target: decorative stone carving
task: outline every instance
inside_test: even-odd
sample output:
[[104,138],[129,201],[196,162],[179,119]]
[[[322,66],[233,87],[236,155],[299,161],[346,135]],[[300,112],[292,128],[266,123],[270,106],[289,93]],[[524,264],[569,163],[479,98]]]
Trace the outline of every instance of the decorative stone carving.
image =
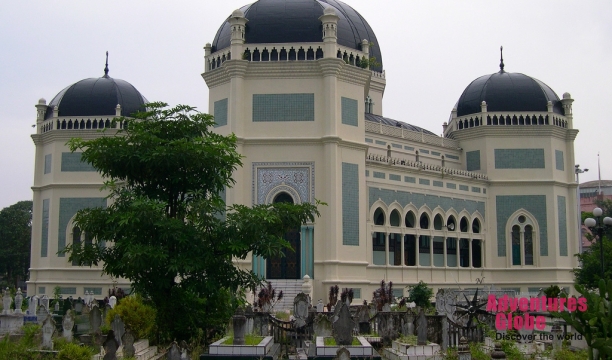
[[294,309],[295,326],[299,328],[303,327],[306,323],[308,317],[309,297],[304,293],[300,293],[294,298],[293,311]]

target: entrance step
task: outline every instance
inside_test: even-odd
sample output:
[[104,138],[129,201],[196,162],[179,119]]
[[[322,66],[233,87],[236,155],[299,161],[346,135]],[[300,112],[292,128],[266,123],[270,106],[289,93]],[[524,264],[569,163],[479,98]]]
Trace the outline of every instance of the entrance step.
[[293,310],[293,302],[296,295],[302,292],[301,286],[304,280],[298,279],[267,279],[266,281],[270,282],[275,290],[277,295],[282,289],[283,293],[283,297],[274,307],[272,311],[274,312],[279,311]]

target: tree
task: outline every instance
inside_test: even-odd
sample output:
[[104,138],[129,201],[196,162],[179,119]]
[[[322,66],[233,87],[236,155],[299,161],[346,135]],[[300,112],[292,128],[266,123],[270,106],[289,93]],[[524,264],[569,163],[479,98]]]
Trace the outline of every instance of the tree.
[[31,239],[32,201],[27,200],[19,202],[3,209],[0,212],[0,272],[5,278],[8,285],[17,287],[18,282],[27,278],[30,263]]
[[[574,255],[579,259],[581,267],[573,269],[576,284],[580,284],[588,289],[596,289],[601,278],[601,253],[600,244],[598,243],[599,239],[596,239],[594,243],[587,249],[583,253]],[[604,280],[612,278],[612,240],[609,232],[604,232],[603,240],[604,262]],[[607,216],[612,217],[612,200],[605,199],[596,201],[596,203],[603,211],[602,218]],[[592,212],[582,212],[582,224],[587,217],[593,217]],[[593,241],[596,238],[590,233],[586,233],[587,240]]]
[[156,321],[164,340],[187,339],[201,328],[209,338],[225,325],[233,312],[231,301],[235,306],[240,289],[255,289],[262,281],[252,272],[239,269],[233,264],[233,259],[244,259],[251,253],[268,258],[279,255],[288,244],[282,237],[288,230],[313,221],[319,213],[315,204],[305,203],[297,205],[282,203],[249,207],[241,205],[226,206],[220,194],[235,183],[231,175],[241,163],[241,156],[236,151],[236,136],[221,136],[211,131],[214,122],[212,116],[198,112],[192,107],[180,105],[170,109],[163,103],[147,104],[148,110],[134,115],[134,119],[121,119],[126,125],[117,135],[103,136],[93,140],[72,139],[69,143],[71,151],[81,150],[83,160],[95,167],[106,180],[105,187],[110,193],[108,207],[82,210],[75,217],[76,225],[95,239],[92,244],[71,244],[64,251],[81,264],[102,264],[105,274],[130,279],[136,292],[150,299],[157,311]]
[[425,283],[421,280],[418,284],[410,286],[408,290],[409,294],[407,302],[414,302],[416,305],[426,309],[432,307],[431,300],[430,300],[433,296],[433,290]]

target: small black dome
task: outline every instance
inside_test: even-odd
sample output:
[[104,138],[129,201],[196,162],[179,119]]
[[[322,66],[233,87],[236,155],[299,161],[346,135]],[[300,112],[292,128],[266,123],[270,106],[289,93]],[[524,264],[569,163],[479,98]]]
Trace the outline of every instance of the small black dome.
[[[370,49],[370,56],[374,56],[380,65],[371,69],[382,72],[382,58],[378,42],[372,29],[367,22],[359,13],[349,6],[337,0],[260,0],[254,3],[244,6],[240,9],[248,20],[245,33],[245,42],[253,44],[260,43],[289,43],[322,42],[322,25],[319,17],[323,15],[323,10],[330,6],[334,8],[339,19],[338,23],[337,42],[342,45],[361,51],[361,43],[364,38],[374,44]],[[212,44],[212,52],[220,50],[230,46],[231,30],[228,22],[224,21],[217,33]]]
[[99,78],[90,78],[79,81],[65,88],[54,97],[49,104],[45,115],[45,119],[53,117],[54,106],[58,106],[59,116],[114,116],[117,104],[121,104],[121,116],[129,116],[135,112],[144,110],[143,104],[149,103],[133,85],[125,81],[104,76]]
[[504,111],[514,112],[525,111],[547,111],[547,104],[550,100],[553,105],[553,111],[558,114],[564,115],[562,104],[554,91],[544,83],[536,79],[520,73],[509,73],[501,70],[500,72],[480,77],[471,82],[463,92],[456,106],[458,116],[462,116],[481,112],[481,104],[484,100],[487,105],[487,111],[493,112]]

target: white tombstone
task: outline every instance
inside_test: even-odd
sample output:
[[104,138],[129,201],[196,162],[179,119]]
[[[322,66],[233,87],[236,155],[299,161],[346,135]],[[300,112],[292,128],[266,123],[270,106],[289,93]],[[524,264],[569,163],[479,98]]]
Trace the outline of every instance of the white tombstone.
[[48,349],[52,350],[53,348],[53,344],[52,337],[55,330],[56,329],[55,324],[52,318],[51,317],[47,317],[42,326],[42,348],[44,349]]
[[111,308],[114,308],[117,302],[117,299],[114,295],[109,298],[109,304]]
[[22,314],[22,310],[21,309],[23,302],[23,295],[20,288],[18,288],[16,293],[14,301],[15,301],[15,313],[18,314]]
[[[306,274],[303,278],[303,282],[301,286],[302,292],[303,293],[307,295],[309,299],[312,299],[312,286],[310,277]],[[309,303],[311,302],[310,300]]]
[[37,315],[36,314],[36,311],[39,304],[39,300],[38,296],[34,295],[29,299],[28,308],[28,315],[33,316]]
[[49,297],[48,299],[47,295],[43,295],[41,299],[40,300],[40,305],[44,306],[47,311],[49,311]]
[[73,311],[69,310],[68,310],[65,315],[63,319],[62,325],[63,331],[63,337],[69,342],[71,342],[73,337],[72,330],[74,326],[74,318]]
[[324,308],[324,306],[322,300],[323,299],[319,299],[316,307],[317,308],[317,312],[323,312]]
[[3,295],[3,314],[10,314],[11,312],[10,307],[12,302],[12,298],[10,294],[9,288],[7,287]]

